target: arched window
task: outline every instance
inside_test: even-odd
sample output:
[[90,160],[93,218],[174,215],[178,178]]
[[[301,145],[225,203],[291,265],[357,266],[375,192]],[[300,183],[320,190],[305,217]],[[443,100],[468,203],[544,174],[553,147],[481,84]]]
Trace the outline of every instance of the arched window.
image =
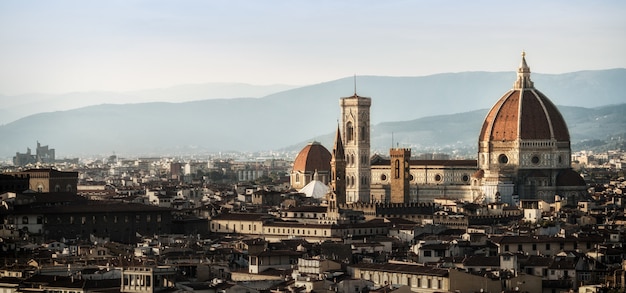
[[397,179],[400,177],[400,160],[396,159],[395,161],[394,172],[394,178]]
[[347,141],[352,141],[354,138],[354,128],[352,122],[348,122],[346,125],[346,135]]

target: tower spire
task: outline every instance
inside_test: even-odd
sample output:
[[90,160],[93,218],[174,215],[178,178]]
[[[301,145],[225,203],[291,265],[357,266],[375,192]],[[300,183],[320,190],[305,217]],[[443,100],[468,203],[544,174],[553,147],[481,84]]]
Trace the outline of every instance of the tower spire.
[[334,145],[333,152],[332,156],[342,160],[345,159],[344,149],[341,136],[340,127],[338,123],[337,127]]
[[331,160],[331,189],[334,194],[335,204],[337,203],[341,204],[346,203],[346,165],[345,154],[341,136],[340,128],[338,123],[336,134],[335,141],[332,153]]
[[521,54],[522,55],[522,59],[519,67],[517,73],[517,79],[515,83],[514,84],[514,89],[520,90],[521,89],[530,89],[534,87],[534,83],[531,81],[530,76],[530,69],[526,62],[525,57],[526,53],[523,50]]

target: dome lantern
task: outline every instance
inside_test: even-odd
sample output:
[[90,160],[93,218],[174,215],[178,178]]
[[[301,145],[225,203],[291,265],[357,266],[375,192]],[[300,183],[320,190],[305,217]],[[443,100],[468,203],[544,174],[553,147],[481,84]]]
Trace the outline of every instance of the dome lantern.
[[514,84],[514,89],[518,90],[531,89],[535,86],[534,85],[530,78],[530,69],[526,62],[525,57],[526,53],[523,51],[521,55],[522,55],[522,59],[519,67],[517,73],[517,79],[515,83]]

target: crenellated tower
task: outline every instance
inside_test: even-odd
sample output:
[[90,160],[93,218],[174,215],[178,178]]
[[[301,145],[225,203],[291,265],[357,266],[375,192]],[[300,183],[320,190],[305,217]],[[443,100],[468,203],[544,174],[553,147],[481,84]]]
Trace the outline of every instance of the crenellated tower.
[[391,165],[390,168],[391,172],[390,181],[391,188],[390,203],[407,203],[410,199],[409,194],[410,188],[409,184],[410,178],[410,164],[411,150],[407,148],[392,148],[390,151],[390,161]]

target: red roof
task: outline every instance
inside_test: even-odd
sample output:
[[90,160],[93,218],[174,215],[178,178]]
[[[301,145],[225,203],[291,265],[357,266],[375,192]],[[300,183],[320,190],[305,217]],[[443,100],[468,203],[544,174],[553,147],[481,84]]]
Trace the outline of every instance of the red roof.
[[508,91],[492,108],[485,119],[479,137],[480,141],[514,141],[518,138],[524,140],[548,140],[553,138],[559,141],[565,141],[569,142],[570,138],[568,130],[565,121],[555,105],[542,93],[532,87],[531,89],[522,90],[517,89]]
[[319,172],[325,171],[330,173],[331,166],[330,168],[331,155],[329,151],[323,146],[317,142],[312,142],[302,149],[295,159],[293,169],[294,171],[309,172],[313,172],[317,170]]

